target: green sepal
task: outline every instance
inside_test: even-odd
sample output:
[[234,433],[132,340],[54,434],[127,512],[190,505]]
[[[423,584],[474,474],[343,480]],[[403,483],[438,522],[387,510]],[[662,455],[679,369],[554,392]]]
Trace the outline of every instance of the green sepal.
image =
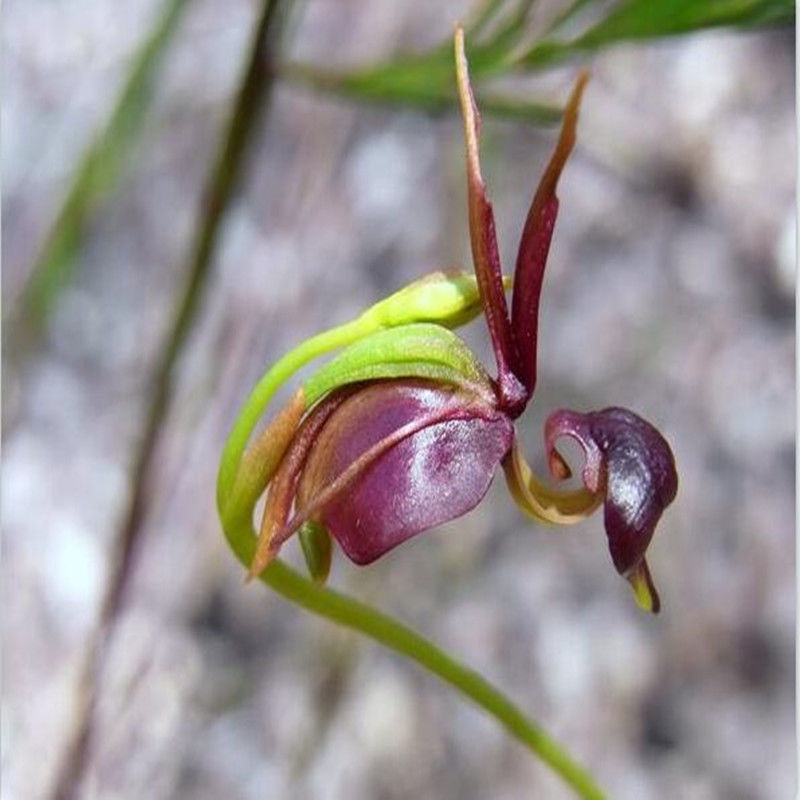
[[330,572],[332,557],[332,540],[328,529],[318,521],[308,520],[300,529],[298,533],[303,554],[312,580],[319,585],[325,585]]
[[308,409],[330,392],[349,384],[368,380],[415,377],[444,382],[490,398],[492,392],[490,380],[484,369],[459,337],[447,329],[438,325],[418,323],[375,333],[360,340],[346,348],[333,360],[316,371],[303,387]]

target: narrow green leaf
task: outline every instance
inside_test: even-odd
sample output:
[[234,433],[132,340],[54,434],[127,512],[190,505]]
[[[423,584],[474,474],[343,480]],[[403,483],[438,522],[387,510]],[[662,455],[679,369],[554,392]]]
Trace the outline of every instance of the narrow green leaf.
[[33,269],[22,300],[22,309],[26,324],[33,326],[32,334],[41,327],[60,291],[70,280],[75,259],[82,243],[86,224],[104,196],[113,188],[123,173],[131,150],[141,129],[151,103],[153,91],[165,52],[173,37],[187,0],[167,0],[163,12],[133,60],[128,77],[105,128],[85,153],[72,185]]
[[[281,76],[293,83],[366,102],[409,106],[433,113],[457,110],[458,105],[455,90],[452,61],[452,39],[449,35],[444,41],[427,52],[419,55],[406,55],[362,69],[335,71],[302,63],[290,62],[281,67]],[[518,0],[490,34],[482,40],[477,40],[477,33],[483,31],[502,12],[497,3],[489,1],[468,30],[470,35],[469,52],[471,74],[476,88],[476,98],[484,114],[524,120],[541,125],[554,125],[561,119],[561,109],[551,104],[495,94],[482,88],[480,84],[490,78],[507,72],[515,49],[524,35],[532,0]]]
[[795,3],[789,0],[685,0],[627,0],[578,40],[582,47],[596,47],[617,41],[639,39],[678,34],[715,26],[752,26],[788,22],[794,19]]
[[[368,72],[336,73],[304,64],[288,63],[281,68],[282,77],[292,83],[359,101],[383,105],[400,105],[431,113],[456,112],[457,101],[453,85],[452,65],[442,66],[434,62],[417,61],[404,64],[394,63],[376,68]],[[560,122],[562,111],[557,105],[499,94],[478,88],[475,95],[483,114],[501,118],[516,119],[543,126],[551,126]],[[483,75],[488,70],[484,66]]]
[[544,40],[537,43],[518,60],[520,68],[539,69],[576,55],[622,42],[642,40],[678,35],[715,27],[749,28],[792,23],[795,17],[795,5],[793,0],[626,0],[616,5],[603,19],[571,41]]
[[[793,0],[623,0],[614,4],[604,17],[574,37],[562,40],[552,36],[591,5],[599,5],[596,0],[570,0],[546,28],[545,36],[520,54],[518,50],[526,32],[531,0],[519,0],[501,21],[504,3],[489,1],[479,12],[470,34],[469,51],[470,67],[477,98],[483,112],[490,115],[522,119],[541,125],[553,124],[560,119],[560,110],[547,104],[499,96],[485,90],[486,80],[505,74],[536,71],[577,55],[621,42],[676,35],[712,27],[752,27],[790,23],[796,17]],[[366,102],[404,105],[431,112],[454,111],[456,104],[452,77],[451,44],[449,39],[423,54],[399,57],[367,68],[336,72],[306,64],[291,63],[282,66],[282,76],[291,82]]]

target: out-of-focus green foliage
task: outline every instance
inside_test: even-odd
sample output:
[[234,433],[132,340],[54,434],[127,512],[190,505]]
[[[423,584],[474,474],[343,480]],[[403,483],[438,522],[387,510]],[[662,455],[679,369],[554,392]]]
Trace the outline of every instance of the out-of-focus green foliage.
[[[449,31],[443,41],[426,53],[400,57],[374,66],[350,71],[334,71],[305,64],[291,63],[284,66],[283,75],[287,80],[364,101],[405,105],[436,112],[456,107],[452,62],[452,37]],[[465,28],[465,35],[470,44],[470,68],[476,88],[477,100],[483,113],[518,118],[540,125],[553,125],[560,119],[560,109],[551,104],[481,90],[481,82],[488,77],[501,75],[512,66],[512,55],[522,47],[528,34],[528,17],[533,4],[531,0],[486,0]]]
[[[609,12],[576,37],[565,40],[547,38],[537,43],[519,59],[518,64],[524,68],[543,68],[557,61],[621,42],[650,39],[676,35],[713,27],[728,27],[745,28],[793,23],[795,16],[795,3],[791,0],[627,0],[614,5]],[[576,7],[590,6],[594,0],[577,0]]]
[[[572,0],[530,40],[531,0],[486,0],[466,29],[472,73],[479,105],[485,113],[522,118],[538,124],[554,124],[560,117],[558,110],[547,103],[500,95],[485,88],[486,80],[508,74],[524,74],[539,71],[567,59],[622,42],[673,36],[712,27],[748,28],[793,23],[796,7],[792,0],[621,0],[610,5],[593,0]],[[285,67],[284,76],[290,80],[366,101],[403,104],[436,111],[455,105],[455,98],[450,63],[450,38],[428,52],[415,56],[404,56],[362,69],[334,73],[326,68],[294,63]],[[568,36],[559,34],[568,26],[571,30]]]
[[[553,65],[622,42],[677,35],[712,27],[748,28],[792,23],[796,14],[794,0],[623,0],[610,4],[596,0],[572,0],[538,31],[530,29],[533,0],[484,0],[466,26],[471,71],[477,99],[484,114],[522,119],[538,125],[553,125],[561,118],[558,106],[526,97],[514,97],[487,88],[488,80],[510,74],[531,74]],[[187,0],[166,0],[165,11],[133,62],[130,75],[104,131],[89,148],[32,273],[22,302],[20,315],[34,333],[40,328],[62,287],[68,283],[90,215],[123,174],[129,154],[145,117],[163,56]],[[366,68],[334,72],[327,67],[291,62],[280,67],[280,76],[287,81],[363,101],[410,106],[435,113],[455,107],[450,31],[440,43],[424,54],[398,57]],[[216,216],[221,219],[225,208],[218,208]]]
[[163,57],[176,30],[187,0],[168,0],[153,29],[133,59],[128,76],[105,128],[90,146],[76,172],[76,176],[33,269],[24,296],[21,311],[30,327],[36,329],[47,315],[60,290],[70,279],[75,258],[80,248],[86,225],[95,209],[123,174],[132,148],[141,129],[150,105]]

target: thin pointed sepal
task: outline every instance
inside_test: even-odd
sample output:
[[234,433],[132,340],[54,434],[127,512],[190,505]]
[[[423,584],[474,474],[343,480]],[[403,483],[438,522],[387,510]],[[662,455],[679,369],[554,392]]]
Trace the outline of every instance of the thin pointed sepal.
[[276,556],[282,543],[278,536],[279,532],[285,527],[292,509],[297,484],[311,449],[320,431],[333,413],[353,391],[348,386],[326,397],[319,403],[305,419],[292,440],[271,483],[265,504],[254,556],[247,577],[248,581],[260,575]]
[[518,416],[526,405],[528,397],[516,374],[518,360],[503,285],[503,278],[496,236],[494,216],[481,172],[479,152],[480,118],[471,87],[465,50],[463,28],[457,27],[454,39],[457,89],[464,125],[466,149],[469,224],[471,247],[475,271],[498,370],[498,390],[500,406],[513,417]]
[[534,195],[521,236],[515,270],[515,287],[512,299],[511,326],[519,362],[517,374],[529,393],[533,393],[536,384],[539,305],[545,269],[558,211],[557,184],[562,171],[575,143],[578,114],[583,91],[588,80],[588,72],[581,71],[565,109],[559,138],[547,167]]
[[281,409],[247,449],[238,466],[230,493],[226,498],[221,498],[222,502],[219,511],[222,519],[235,521],[241,518],[249,517],[258,498],[270,482],[294,436],[306,409],[306,400],[303,389],[299,388],[292,396],[285,406]]

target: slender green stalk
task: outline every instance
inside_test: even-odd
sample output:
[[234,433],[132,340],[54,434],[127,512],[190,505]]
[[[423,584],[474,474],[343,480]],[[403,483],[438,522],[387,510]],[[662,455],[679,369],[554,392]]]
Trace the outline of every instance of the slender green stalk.
[[338,327],[328,330],[309,339],[282,357],[258,382],[245,403],[228,437],[222,456],[217,485],[217,504],[221,513],[231,495],[235,481],[238,467],[250,436],[273,396],[283,383],[303,366],[319,356],[355,341],[362,333],[364,327],[358,319]]
[[[319,616],[360,633],[415,662],[448,684],[496,719],[514,737],[540,758],[572,788],[578,796],[590,800],[602,800],[605,796],[586,770],[574,761],[568,753],[539,726],[527,718],[512,701],[476,672],[461,663],[409,627],[366,604],[337,591],[314,584],[277,559],[259,576],[262,581],[285,599]],[[229,544],[242,564],[249,567],[255,551],[255,538],[246,526],[226,532]]]
[[[286,0],[264,0],[252,39],[251,50],[235,102],[203,197],[204,201],[188,265],[186,282],[176,305],[154,380],[154,387],[134,471],[134,488],[122,537],[118,561],[121,574],[126,574],[146,503],[145,476],[150,468],[154,446],[168,403],[175,364],[193,323],[208,279],[220,224],[244,173],[245,154],[273,85],[273,65],[287,5]],[[124,582],[122,578],[111,585],[118,586],[117,593],[109,598],[107,615],[116,604]]]
[[281,596],[313,613],[363,634],[392,650],[412,660],[447,683],[500,722],[512,735],[547,764],[573,788],[578,796],[591,800],[602,800],[605,796],[586,770],[574,761],[568,753],[538,725],[528,719],[513,702],[475,671],[467,667],[407,626],[367,605],[336,591],[321,587],[304,578],[281,562],[276,560],[263,574],[262,580]]

